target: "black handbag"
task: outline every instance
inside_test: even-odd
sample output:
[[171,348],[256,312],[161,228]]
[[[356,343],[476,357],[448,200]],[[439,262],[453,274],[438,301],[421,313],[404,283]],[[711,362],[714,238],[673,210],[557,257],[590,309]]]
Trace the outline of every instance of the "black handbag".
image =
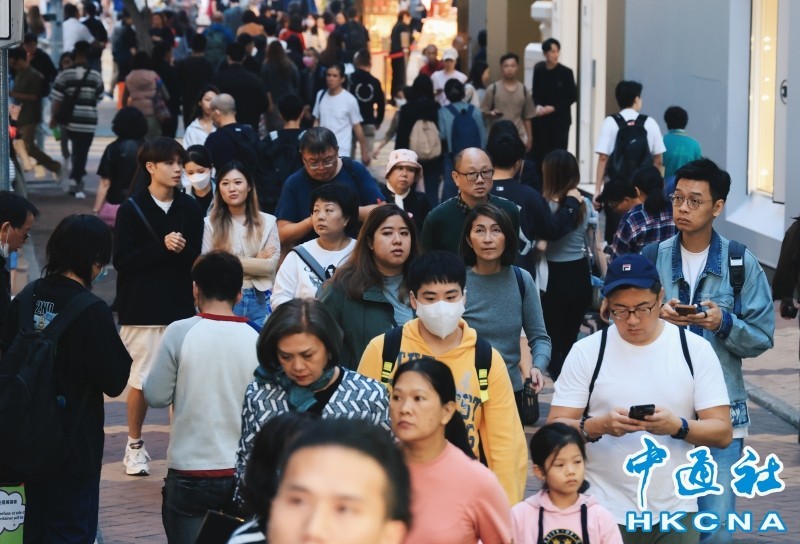
[[532,380],[529,377],[525,382],[522,392],[521,414],[520,414],[523,425],[534,426],[540,416],[538,395],[533,388]]

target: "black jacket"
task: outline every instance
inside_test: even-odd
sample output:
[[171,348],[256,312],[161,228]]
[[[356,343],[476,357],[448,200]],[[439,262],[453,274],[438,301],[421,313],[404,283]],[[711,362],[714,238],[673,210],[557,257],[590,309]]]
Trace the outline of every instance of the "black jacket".
[[377,129],[382,123],[384,118],[385,108],[385,96],[380,81],[365,70],[357,69],[350,76],[350,90],[356,98],[358,102],[360,112],[363,119],[363,124],[374,125]]
[[248,70],[241,64],[233,64],[218,74],[214,81],[221,93],[228,93],[234,98],[236,106],[236,118],[238,122],[251,125],[258,132],[259,118],[261,114],[266,113],[268,106],[267,95],[260,78]]
[[[203,229],[203,217],[194,198],[175,190],[173,202],[167,214],[155,203],[148,190],[144,188],[131,197],[139,206],[155,232],[157,239],[150,232],[131,204],[130,199],[120,206],[117,216],[115,229],[113,264],[118,273],[116,306],[120,325],[136,325],[165,326],[177,320],[192,317],[195,313],[190,270],[201,250]],[[177,254],[166,249],[163,237],[172,232],[180,232],[186,240],[186,248]]]
[[422,98],[424,99],[412,99],[399,110],[400,116],[396,133],[395,149],[409,149],[409,144],[410,134],[413,127],[417,120],[423,119],[431,121],[438,126],[438,115],[440,104],[433,99]]
[[[414,222],[417,229],[418,236],[421,234],[424,221],[431,209],[429,200],[425,193],[413,190],[411,190],[407,196],[403,200],[403,209],[407,212]],[[386,198],[386,202],[390,204],[395,203],[395,195],[387,185],[381,184],[380,187],[383,194]]]

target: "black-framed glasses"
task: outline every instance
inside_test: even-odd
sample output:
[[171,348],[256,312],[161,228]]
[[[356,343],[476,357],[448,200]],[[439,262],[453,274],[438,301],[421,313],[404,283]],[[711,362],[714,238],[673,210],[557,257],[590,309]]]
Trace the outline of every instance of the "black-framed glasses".
[[488,180],[492,179],[494,173],[494,169],[488,169],[477,172],[465,172],[467,173],[457,171],[455,172],[465,177],[468,181],[473,182],[477,181],[479,175],[483,180]]
[[635,315],[639,319],[643,319],[650,316],[653,309],[660,303],[657,300],[651,307],[638,307],[633,310],[625,309],[610,309],[611,316],[616,320],[625,320],[629,319],[630,315]]
[[695,198],[689,198],[679,195],[673,193],[668,196],[674,207],[681,207],[685,201],[690,209],[695,210],[699,208],[703,204],[711,200],[703,200]]

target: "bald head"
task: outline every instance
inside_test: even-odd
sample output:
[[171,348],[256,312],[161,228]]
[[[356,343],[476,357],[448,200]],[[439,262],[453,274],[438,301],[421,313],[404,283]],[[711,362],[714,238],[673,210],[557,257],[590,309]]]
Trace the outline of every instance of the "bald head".
[[463,201],[471,208],[481,203],[488,201],[493,184],[493,169],[491,160],[488,154],[480,148],[467,148],[457,154],[454,158],[454,169],[451,175]]
[[211,108],[219,111],[220,114],[225,115],[235,115],[236,111],[235,99],[229,94],[221,93],[223,94],[216,95],[211,101]]
[[453,161],[454,169],[458,171],[462,171],[461,166],[462,161],[466,159],[470,161],[476,161],[483,162],[487,161],[491,164],[491,159],[488,154],[482,149],[473,147],[471,148],[467,148],[461,151],[454,156]]

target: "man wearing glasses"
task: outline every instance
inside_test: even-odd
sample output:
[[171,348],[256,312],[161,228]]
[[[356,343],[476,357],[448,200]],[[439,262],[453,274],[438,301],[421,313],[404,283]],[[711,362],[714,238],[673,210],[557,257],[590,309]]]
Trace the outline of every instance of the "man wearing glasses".
[[491,160],[486,152],[478,148],[468,148],[456,154],[453,160],[454,168],[451,174],[459,194],[445,201],[431,211],[426,218],[422,230],[422,243],[424,251],[443,250],[458,254],[461,234],[466,216],[471,209],[480,204],[491,202],[506,212],[512,221],[515,231],[519,233],[519,211],[516,204],[504,198],[489,194],[493,185],[494,171]]
[[350,187],[357,193],[359,202],[359,221],[363,221],[372,209],[383,202],[384,198],[375,180],[363,165],[349,158],[339,156],[339,147],[336,137],[332,131],[323,127],[314,127],[307,130],[300,139],[299,144],[303,167],[287,178],[283,186],[276,210],[277,222],[281,244],[286,250],[313,237],[313,228],[309,210],[311,206],[311,195],[315,188],[324,183],[338,182]]
[[[742,358],[757,356],[773,347],[775,316],[769,283],[763,270],[751,252],[745,251],[742,257],[743,263],[729,262],[730,242],[713,230],[713,220],[722,213],[731,184],[730,175],[705,157],[680,167],[675,173],[676,187],[672,195],[673,215],[678,234],[659,244],[655,263],[665,290],[665,301],[660,311],[661,318],[671,323],[681,326],[709,341],[721,363],[730,400],[730,417],[733,427],[733,442],[725,449],[711,448],[711,453],[719,466],[719,482],[725,490],[721,495],[707,495],[699,499],[700,509],[715,512],[720,516],[735,509],[735,495],[731,490],[731,466],[741,458],[744,438],[748,433],[750,422],[746,401],[747,397],[742,372]],[[704,535],[703,544],[732,543],[733,534],[724,530]],[[735,294],[731,281],[731,266],[743,265],[744,281],[740,294]],[[675,311],[676,304],[700,305],[697,313],[685,316]]]
[[30,237],[30,230],[35,220],[39,215],[39,210],[28,200],[10,191],[0,191],[0,333],[2,333],[9,307],[11,303],[11,272],[7,267],[7,262],[12,254],[20,249]]
[[[659,311],[664,294],[656,268],[645,256],[629,253],[611,261],[603,289],[604,298],[601,314],[615,325],[576,342],[565,360],[562,372],[556,383],[548,422],[560,421],[580,431],[587,443],[586,479],[590,482],[593,495],[613,513],[619,525],[624,526],[628,511],[639,515],[640,480],[625,473],[626,457],[641,451],[644,436],[669,450],[669,458],[649,472],[649,487],[645,486],[647,505],[641,510],[651,512],[656,522],[660,512],[687,512],[690,516],[698,510],[696,498],[678,498],[673,490],[673,469],[687,462],[686,454],[695,446],[726,447],[732,440],[726,387],[721,366],[709,342],[660,318]],[[666,537],[665,542],[697,543],[699,535],[686,517],[686,532]],[[626,543],[652,541],[652,532],[629,534],[621,527]],[[638,412],[630,407],[645,408],[639,405],[654,405]]]

